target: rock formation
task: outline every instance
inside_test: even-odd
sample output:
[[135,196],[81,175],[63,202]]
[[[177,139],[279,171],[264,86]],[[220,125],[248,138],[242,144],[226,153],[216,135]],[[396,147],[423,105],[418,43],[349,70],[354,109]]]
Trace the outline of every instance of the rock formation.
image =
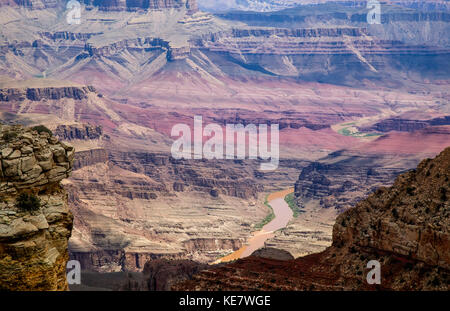
[[78,126],[72,125],[61,125],[57,126],[54,132],[55,135],[62,140],[71,141],[69,140],[80,139],[82,140],[87,139],[91,140],[95,139],[99,139],[103,135],[102,126],[95,126],[88,124],[86,125],[82,125]]
[[[66,264],[69,258],[68,249],[68,242],[72,229],[73,217],[68,207],[67,194],[60,184],[61,180],[68,177],[71,172],[74,155],[73,147],[60,142],[54,137],[45,132],[39,133],[28,128],[0,125],[0,270],[0,290],[67,290],[66,271]],[[34,205],[17,205],[21,196],[35,197]]]
[[175,9],[185,8],[191,13],[198,11],[197,0],[133,0],[129,1],[123,0],[105,0],[101,1],[89,0],[82,0],[86,5],[91,6],[99,7],[100,10],[107,11],[121,11],[126,10],[130,11],[145,10],[159,10],[177,8]]
[[170,188],[177,192],[182,192],[188,189],[197,190],[209,193],[213,190],[219,191],[220,194],[242,198],[256,198],[258,193],[263,190],[262,186],[257,184],[254,179],[238,169],[230,168],[225,161],[218,161],[212,162],[204,161],[200,164],[195,161],[174,159],[170,156],[162,154],[157,154],[133,152],[118,152],[110,151],[110,161],[117,166],[127,170],[145,174],[158,182],[165,183],[175,180]]
[[[450,290],[450,259],[448,251],[450,247],[450,147],[433,159],[423,160],[416,169],[399,176],[391,188],[380,188],[363,201],[337,218],[333,231],[333,245],[323,252],[289,261],[283,261],[252,257],[221,267],[206,271],[194,276],[192,280],[175,285],[172,289],[193,290],[446,290]],[[381,284],[370,285],[366,280],[368,261],[377,260],[381,265]]]
[[187,260],[176,260],[174,261],[162,259],[163,260],[157,260],[146,263],[143,272],[144,278],[148,286],[148,290],[155,291],[170,290],[173,284],[190,279],[196,274],[208,267],[208,265],[202,264]]
[[293,260],[294,258],[290,253],[286,251],[268,247],[264,247],[264,248],[259,249],[252,253],[251,256],[263,258],[273,259],[280,260]]
[[178,282],[190,279],[196,274],[208,267],[206,264],[200,264],[196,262],[188,260],[179,260],[153,259],[146,263],[142,272],[125,272],[103,273],[92,271],[82,271],[82,278],[83,282],[79,285],[75,284],[69,286],[71,291],[111,291],[165,291],[170,290],[171,286]]
[[86,166],[93,165],[97,163],[104,163],[108,161],[108,153],[105,149],[99,148],[95,149],[91,149],[78,152],[76,152],[73,165],[73,169],[76,170]]
[[[94,0],[81,0],[78,2],[85,4],[88,8],[97,7],[103,11],[122,11],[126,10],[130,11],[147,10],[159,10],[176,8],[177,9],[185,8],[190,14],[198,11],[197,0],[130,0],[132,1],[124,0],[104,0],[100,1]],[[9,6],[19,6],[31,9],[41,9],[63,7],[66,3],[61,0],[0,0],[0,6],[6,5]]]
[[[326,2],[330,2],[348,7],[354,7],[365,8],[367,4],[367,1],[349,1],[343,0],[339,1],[333,0],[266,0],[242,0],[238,1],[216,0],[198,0],[201,9],[214,12],[231,11],[246,11],[273,12],[280,11],[302,5],[315,4],[322,4]],[[392,4],[406,7],[417,8],[422,8],[432,10],[443,10],[448,9],[449,5],[447,1],[443,0],[428,1],[416,0],[383,0],[382,4]]]
[[373,130],[381,132],[400,131],[405,132],[411,132],[423,129],[429,126],[446,125],[450,125],[450,116],[446,116],[444,117],[436,118],[429,120],[413,120],[398,118],[394,118],[386,119],[376,123],[372,126],[365,128],[360,129],[369,131]]
[[62,4],[59,0],[3,0],[1,1],[0,2],[0,7],[5,5],[6,6],[19,6],[24,7],[30,9],[36,9],[55,8]]
[[[267,211],[254,203],[263,186],[254,179],[245,177],[239,164],[232,165],[225,162],[217,163],[202,161],[175,160],[166,155],[134,152],[125,153],[99,149],[78,152],[75,157],[75,170],[66,187],[70,196],[70,203],[75,216],[75,229],[70,248],[72,258],[79,260],[85,269],[107,272],[116,271],[142,271],[147,260],[164,259],[194,259],[201,262],[209,262],[226,253],[239,249],[248,233],[251,229],[250,225],[265,217]],[[239,222],[235,221],[236,215],[241,215]]]
[[86,93],[95,91],[94,87],[47,87],[45,88],[24,88],[20,89],[12,88],[0,89],[0,101],[6,101],[4,102],[15,101],[23,101],[27,99],[31,101],[39,101],[43,99],[56,100],[63,98],[70,98],[78,100],[85,99],[86,97]]
[[299,208],[303,208],[311,202],[318,201],[323,208],[332,208],[343,211],[353,206],[377,188],[391,183],[395,178],[395,176],[404,171],[409,167],[415,167],[407,161],[396,165],[390,165],[392,156],[384,156],[378,155],[370,156],[343,151],[337,151],[318,161],[314,162],[302,169],[298,180],[295,185],[295,194]]

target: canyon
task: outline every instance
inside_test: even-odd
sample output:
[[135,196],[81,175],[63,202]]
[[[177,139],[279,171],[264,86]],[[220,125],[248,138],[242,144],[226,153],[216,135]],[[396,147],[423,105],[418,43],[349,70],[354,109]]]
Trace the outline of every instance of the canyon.
[[[339,215],[333,228],[333,244],[323,252],[291,260],[280,260],[257,257],[251,257],[220,267],[213,267],[195,275],[189,280],[178,283],[171,289],[180,290],[323,290],[435,290],[449,291],[449,259],[448,255],[449,239],[449,199],[448,195],[450,164],[450,147],[434,158],[422,161],[416,169],[399,176],[390,188],[381,187],[354,207]],[[371,285],[366,281],[367,263],[371,260],[376,260],[381,263],[381,283]]]
[[[283,250],[295,258],[322,252],[333,243],[333,226],[337,218],[380,187],[392,185],[396,176],[417,166],[421,159],[435,156],[449,145],[450,138],[448,11],[443,3],[425,7],[410,1],[391,1],[383,7],[383,25],[367,25],[365,7],[346,3],[304,5],[274,12],[232,11],[214,13],[198,11],[196,1],[102,1],[83,0],[81,25],[67,25],[62,1],[0,1],[0,122],[8,126],[19,124],[26,126],[46,125],[60,141],[74,146],[70,177],[60,182],[68,195],[68,205],[74,216],[74,226],[69,243],[70,258],[79,260],[92,279],[100,272],[108,276],[142,272],[154,281],[150,289],[167,289],[163,279],[178,272],[166,262],[174,262],[191,278],[198,263],[205,265],[232,253],[244,246],[271,210],[264,204],[267,194],[294,187],[297,216],[265,242],[266,248]],[[202,115],[204,124],[280,124],[280,161],[278,170],[270,172],[259,171],[259,160],[175,160],[171,154],[171,129],[176,123],[192,126],[196,115]],[[142,274],[130,274],[138,278],[136,288],[150,288],[139,284]],[[281,10],[283,1],[271,1]]]

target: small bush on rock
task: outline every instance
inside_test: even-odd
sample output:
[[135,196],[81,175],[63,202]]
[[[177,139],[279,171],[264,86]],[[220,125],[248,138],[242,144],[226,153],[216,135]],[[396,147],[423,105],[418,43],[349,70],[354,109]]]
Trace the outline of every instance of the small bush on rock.
[[32,211],[38,210],[41,206],[41,203],[39,198],[33,194],[31,194],[21,193],[16,200],[15,207],[21,209],[21,210]]
[[43,125],[39,125],[32,128],[32,129],[36,131],[40,134],[43,132],[45,132],[49,134],[51,136],[53,135],[52,131],[45,126]]
[[18,136],[16,132],[8,132],[4,133],[2,137],[6,142],[10,142],[15,138]]

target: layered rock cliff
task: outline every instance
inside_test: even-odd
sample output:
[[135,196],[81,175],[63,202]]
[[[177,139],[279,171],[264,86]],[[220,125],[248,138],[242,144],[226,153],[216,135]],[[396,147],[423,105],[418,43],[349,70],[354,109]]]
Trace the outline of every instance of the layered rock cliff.
[[371,36],[367,28],[345,27],[338,26],[333,28],[316,28],[312,29],[306,28],[289,29],[281,28],[263,29],[259,28],[237,29],[201,36],[201,38],[192,40],[195,47],[212,52],[221,52],[263,55],[307,55],[311,54],[324,55],[341,55],[352,54],[357,50],[364,58],[373,55],[391,55],[396,54],[425,55],[431,53],[448,54],[448,49],[440,49],[420,44],[407,44],[399,40],[392,40]]
[[398,162],[393,155],[364,155],[352,152],[341,151],[337,151],[318,161],[312,163],[302,170],[295,185],[295,194],[297,201],[297,205],[302,208],[316,201],[324,208],[332,208],[343,211],[353,206],[379,187],[391,184],[397,175],[402,172],[417,165],[418,161],[406,158],[402,161]]
[[157,154],[133,152],[118,152],[110,151],[110,161],[119,167],[133,172],[142,173],[156,181],[167,184],[167,189],[177,192],[181,192],[189,190],[195,190],[204,192],[211,194],[214,189],[219,194],[248,199],[257,197],[258,192],[262,191],[263,187],[257,183],[243,171],[232,169],[226,166],[226,161],[221,161],[218,163],[209,163],[205,161],[200,165],[194,161],[184,160],[175,160],[170,156],[162,154]]
[[[130,11],[147,10],[154,10],[173,9],[171,8],[179,9],[184,8],[188,10],[188,12],[193,13],[198,11],[197,0],[104,0],[100,1],[96,0],[80,0],[79,2],[84,4],[90,9],[96,7],[103,11],[122,11],[126,10]],[[63,7],[66,1],[58,0],[0,0],[0,6],[19,6],[31,9],[41,9]]]
[[187,260],[178,260],[174,261],[164,260],[154,260],[146,263],[143,272],[143,276],[148,286],[147,289],[153,291],[170,290],[173,284],[192,278],[192,276],[207,268],[207,265],[203,264],[199,264],[195,262]]
[[[248,171],[244,176],[243,165],[238,164],[199,162],[184,160],[177,161],[167,155],[133,152],[127,153],[101,149],[93,149],[77,153],[75,159],[75,171],[66,186],[70,196],[70,203],[75,216],[75,229],[70,248],[72,258],[79,260],[85,269],[107,272],[116,271],[141,271],[147,261],[159,259],[194,259],[201,262],[209,262],[222,255],[238,249],[242,246],[252,224],[265,217],[267,211],[255,203],[264,186],[254,179],[246,176],[252,176]],[[235,215],[241,215],[238,222]]]
[[[240,260],[235,263],[200,273],[191,280],[171,287],[178,290],[354,290],[450,290],[450,259],[448,250],[450,246],[450,147],[433,159],[423,160],[416,169],[399,176],[391,188],[380,188],[366,199],[338,217],[333,230],[333,245],[323,252],[289,261],[283,261],[252,257]],[[368,285],[366,277],[369,270],[366,265],[374,259],[381,264],[381,284]]]
[[8,88],[0,89],[0,101],[8,102],[13,101],[23,101],[27,99],[31,101],[39,101],[43,99],[53,100],[57,100],[63,98],[70,98],[78,100],[85,99],[87,93],[96,91],[93,87],[90,86],[86,87],[55,87],[33,88]]
[[82,0],[86,5],[91,6],[97,7],[101,10],[106,11],[121,11],[126,10],[130,11],[145,10],[151,10],[174,9],[172,8],[179,9],[184,8],[193,13],[198,11],[198,5],[196,0],[133,0],[129,1],[123,0],[105,0],[101,1],[93,0]]
[[[302,6],[311,4],[318,5],[328,2],[348,7],[354,7],[365,8],[367,4],[367,1],[344,0],[342,1],[331,0],[327,1],[321,0],[243,0],[237,1],[215,0],[199,0],[200,8],[205,10],[215,12],[232,11],[246,11],[269,12],[274,12],[298,6]],[[447,1],[439,0],[432,1],[412,0],[386,0],[380,1],[384,4],[391,4],[413,8],[421,8],[431,10],[444,10],[448,9],[449,5]]]
[[3,6],[19,6],[24,7],[30,9],[38,9],[55,8],[62,4],[59,0],[3,0],[1,1],[0,2],[0,7]]
[[[29,78],[43,73],[60,80],[90,81],[104,92],[122,90],[126,96],[136,93],[127,88],[127,84],[136,87],[131,89],[142,91],[140,84],[158,80],[154,77],[170,78],[174,69],[191,73],[201,67],[202,77],[211,76],[204,83],[227,78],[237,79],[282,77],[350,85],[365,83],[366,79],[377,84],[406,83],[400,79],[401,72],[412,71],[428,78],[446,79],[448,75],[446,66],[430,66],[431,63],[446,64],[449,44],[447,37],[449,16],[446,12],[424,12],[420,10],[389,6],[383,8],[383,24],[379,27],[371,27],[366,20],[367,10],[350,8],[344,5],[306,6],[281,13],[233,12],[215,16],[199,12],[192,15],[185,14],[196,10],[196,2],[179,0],[167,1],[131,1],[117,0],[99,1],[85,0],[88,9],[83,11],[83,19],[98,22],[95,26],[83,22],[81,29],[67,28],[65,21],[53,30],[43,27],[46,16],[39,14],[32,26],[22,27],[29,19],[25,16],[13,23],[5,23],[5,39],[0,47],[0,62],[3,66],[1,73],[11,77]],[[121,10],[120,15],[127,23],[121,23],[118,14],[109,10]],[[138,61],[141,57],[149,61],[142,64]],[[183,8],[172,10],[163,10],[159,8]],[[18,34],[15,29],[23,29],[23,33]],[[12,62],[17,56],[22,62]],[[147,11],[136,15],[135,10]],[[96,71],[99,75],[92,75],[92,70]]]
[[88,124],[86,125],[81,125],[77,126],[73,125],[61,125],[57,126],[54,132],[56,136],[63,140],[73,140],[77,139],[81,140],[88,139],[88,140],[99,139],[103,135],[103,131],[101,126],[95,126]]
[[68,249],[68,240],[72,232],[73,217],[68,207],[67,194],[60,184],[61,180],[68,177],[71,172],[74,153],[73,147],[59,142],[56,138],[45,132],[39,133],[28,128],[0,125],[0,272],[0,290],[67,290],[66,271],[66,264],[69,258]]
[[397,118],[392,118],[386,119],[376,123],[369,127],[363,128],[360,130],[364,131],[368,131],[373,130],[381,132],[399,131],[404,132],[413,132],[431,126],[450,125],[450,116],[446,116],[427,120],[416,120]]

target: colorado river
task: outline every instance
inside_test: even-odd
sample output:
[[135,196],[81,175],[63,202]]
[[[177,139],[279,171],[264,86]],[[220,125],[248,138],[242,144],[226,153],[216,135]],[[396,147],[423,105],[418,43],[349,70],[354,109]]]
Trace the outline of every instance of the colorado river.
[[268,203],[272,208],[275,216],[273,220],[267,224],[259,231],[253,233],[246,245],[231,254],[216,261],[215,263],[226,262],[249,256],[257,249],[264,247],[265,241],[274,236],[274,232],[285,227],[293,217],[293,213],[289,206],[284,200],[285,196],[293,192],[295,189],[289,189],[270,194],[267,199]]

